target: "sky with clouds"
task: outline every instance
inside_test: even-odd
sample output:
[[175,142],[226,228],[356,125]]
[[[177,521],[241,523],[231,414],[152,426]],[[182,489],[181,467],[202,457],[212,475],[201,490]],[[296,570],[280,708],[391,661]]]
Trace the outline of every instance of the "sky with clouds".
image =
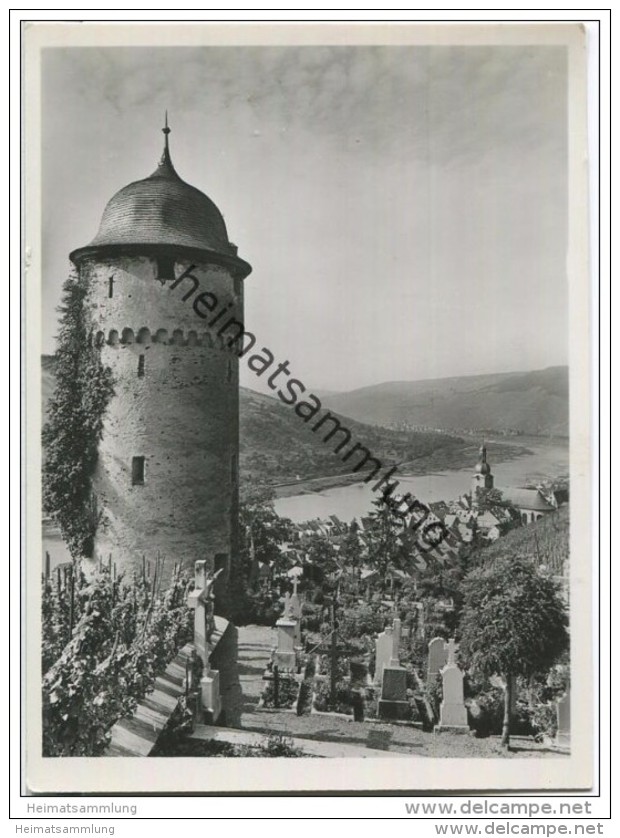
[[[567,77],[565,48],[530,46],[408,46],[306,47],[47,48],[44,52],[42,98],[44,352],[53,352],[60,289],[68,270],[68,253],[93,239],[105,204],[118,189],[153,172],[161,153],[163,112],[170,111],[172,161],[181,177],[210,196],[224,214],[230,237],[254,270],[246,281],[246,325],[280,362],[288,359],[294,375],[311,387],[341,390],[387,381],[539,368],[567,362]],[[242,383],[256,388],[255,375],[242,366]]]

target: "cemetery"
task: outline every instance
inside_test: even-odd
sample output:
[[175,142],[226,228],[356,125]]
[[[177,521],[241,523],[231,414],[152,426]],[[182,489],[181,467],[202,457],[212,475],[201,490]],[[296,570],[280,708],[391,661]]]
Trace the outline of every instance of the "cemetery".
[[[533,572],[543,596],[544,621],[556,625],[546,662],[527,664],[527,647],[508,679],[475,642],[484,635],[484,601],[477,599],[498,558],[486,565],[474,551],[440,563],[428,560],[423,571],[394,573],[399,545],[390,542],[383,509],[376,518],[383,530],[381,548],[392,553],[387,572],[368,572],[372,554],[365,548],[364,564],[353,560],[363,549],[355,531],[342,527],[336,536],[280,528],[273,544],[260,544],[260,554],[276,556],[247,593],[250,616],[264,614],[264,627],[220,614],[216,594],[219,572],[209,573],[207,560],[196,561],[192,577],[175,566],[170,586],[164,584],[163,560],[124,581],[111,560],[101,565],[94,581],[77,576],[70,565],[44,573],[44,733],[48,754],[267,756],[331,756],[337,751],[366,757],[378,750],[403,755],[417,748],[428,754],[496,754],[502,737],[511,735],[534,754],[559,756],[570,750],[570,700],[563,600],[557,583],[545,573]],[[238,676],[249,668],[240,637],[261,637],[261,651],[250,676]],[[532,566],[519,556],[509,558],[515,583],[532,576]],[[67,710],[90,724],[69,734],[59,719]],[[256,562],[256,544],[247,555],[249,571]],[[507,632],[517,616],[506,611]],[[474,608],[475,634],[467,625]],[[328,740],[339,729],[339,745]],[[508,642],[499,635],[490,645]],[[104,642],[94,643],[95,630]]]

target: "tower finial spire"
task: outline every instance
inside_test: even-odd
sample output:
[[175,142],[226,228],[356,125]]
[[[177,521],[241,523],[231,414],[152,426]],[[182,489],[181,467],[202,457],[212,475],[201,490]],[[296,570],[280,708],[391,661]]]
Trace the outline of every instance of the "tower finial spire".
[[165,136],[165,140],[164,157],[169,157],[169,144],[168,135],[170,134],[171,130],[168,125],[168,113],[166,108],[165,113],[165,125],[162,131]]
[[157,169],[154,175],[161,176],[178,176],[171,161],[168,135],[172,132],[168,124],[168,113],[166,109],[165,114],[165,122],[164,126],[161,130],[165,137],[164,149]]

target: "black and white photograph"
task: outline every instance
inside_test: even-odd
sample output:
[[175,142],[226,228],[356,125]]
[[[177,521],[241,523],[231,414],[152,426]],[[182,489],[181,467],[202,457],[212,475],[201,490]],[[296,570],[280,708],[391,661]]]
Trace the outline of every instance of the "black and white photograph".
[[26,787],[35,793],[345,790],[587,789],[592,785],[595,730],[592,619],[590,352],[587,182],[585,36],[579,24],[532,26],[382,26],[52,25],[40,23],[25,30],[26,220],[27,505],[23,584],[28,593],[25,697]]

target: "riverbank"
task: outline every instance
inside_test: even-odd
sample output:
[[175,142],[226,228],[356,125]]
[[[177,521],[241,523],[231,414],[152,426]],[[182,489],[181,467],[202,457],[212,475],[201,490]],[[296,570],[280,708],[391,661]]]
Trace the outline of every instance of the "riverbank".
[[[460,471],[474,466],[477,460],[479,443],[472,443],[458,452],[447,452],[440,450],[429,455],[424,455],[409,461],[398,464],[398,470],[394,478],[437,474],[449,471]],[[323,492],[330,489],[341,488],[357,484],[364,485],[367,471],[361,471],[299,479],[294,481],[271,484],[269,488],[273,489],[278,499]],[[534,452],[520,443],[510,443],[494,440],[485,441],[487,445],[489,458],[497,462],[507,462]],[[371,486],[375,481],[369,481]]]
[[[374,483],[357,480],[343,481],[336,476],[303,481],[278,487],[274,504],[277,514],[298,523],[318,518],[323,519],[334,515],[346,522],[369,515],[378,494],[371,489]],[[501,446],[489,441],[487,459],[491,466],[495,487],[499,489],[534,486],[543,481],[569,475],[569,448],[567,440],[560,443],[556,440],[527,438],[521,445]],[[472,473],[478,458],[478,446],[473,444],[468,448],[469,454],[454,468],[420,468],[421,463],[417,462],[407,469],[403,465],[395,476],[399,483],[398,492],[402,494],[408,493],[424,503],[453,500],[470,490]]]

